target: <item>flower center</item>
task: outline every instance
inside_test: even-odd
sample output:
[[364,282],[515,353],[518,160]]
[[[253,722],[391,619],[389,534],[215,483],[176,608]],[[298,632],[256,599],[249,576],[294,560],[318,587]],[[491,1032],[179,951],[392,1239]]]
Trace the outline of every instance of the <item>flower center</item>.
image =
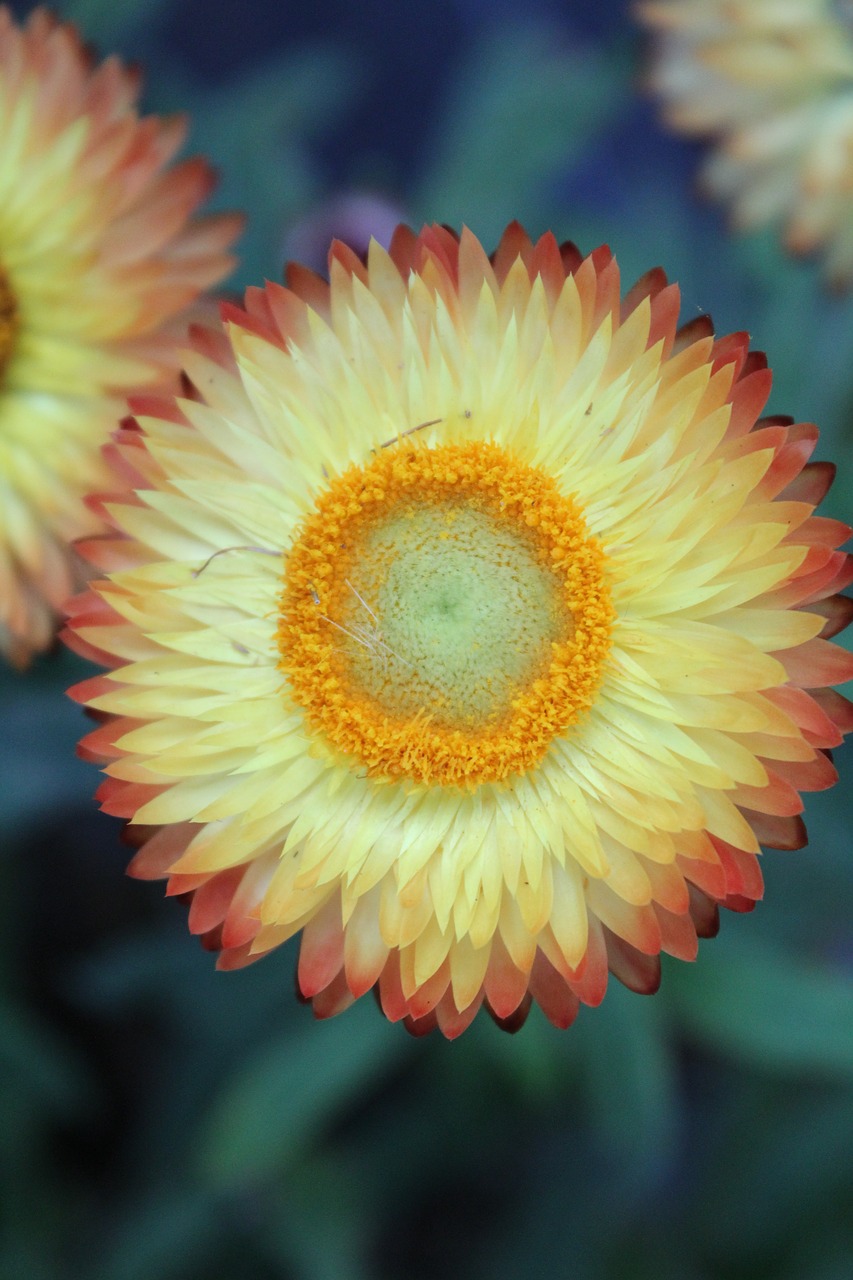
[[331,742],[377,775],[468,787],[525,772],[539,762],[553,739],[570,727],[593,699],[609,645],[612,610],[604,574],[604,553],[571,500],[561,495],[552,479],[489,442],[429,447],[407,444],[381,451],[367,467],[352,467],[322,491],[287,556],[278,632],[281,661],[295,699]]
[[7,366],[13,350],[18,329],[18,319],[17,302],[6,275],[0,265],[0,378],[1,380]]

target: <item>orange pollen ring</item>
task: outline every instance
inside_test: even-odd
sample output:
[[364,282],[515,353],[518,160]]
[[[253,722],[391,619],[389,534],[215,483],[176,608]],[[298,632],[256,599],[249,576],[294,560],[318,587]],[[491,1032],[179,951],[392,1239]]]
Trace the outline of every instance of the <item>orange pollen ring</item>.
[[[554,739],[565,733],[594,701],[610,646],[613,611],[605,571],[606,555],[572,500],[560,493],[554,480],[491,442],[475,441],[429,448],[409,441],[382,451],[366,466],[352,466],[320,493],[286,557],[278,630],[280,664],[295,702],[304,709],[309,724],[373,776],[472,789],[485,782],[498,782],[524,773],[539,764]],[[425,511],[429,522],[471,515],[520,547],[535,575],[547,583],[551,632],[543,629],[542,658],[512,689],[501,712],[466,723],[445,713],[440,700],[397,712],[377,699],[353,671],[367,646],[388,683],[389,662],[405,703],[406,685],[416,681],[415,663],[393,652],[382,638],[383,615],[357,592],[377,529],[404,528]],[[369,615],[371,631],[354,635],[347,611],[355,595]],[[475,559],[467,571],[472,591],[477,581],[484,592],[482,562]]]
[[9,362],[16,340],[19,324],[17,301],[5,272],[0,266],[0,376],[1,378]]

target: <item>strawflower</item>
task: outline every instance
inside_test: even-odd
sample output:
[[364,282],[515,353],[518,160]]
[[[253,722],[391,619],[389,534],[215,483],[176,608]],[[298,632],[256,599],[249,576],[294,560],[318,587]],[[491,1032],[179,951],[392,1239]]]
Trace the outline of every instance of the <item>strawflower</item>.
[[225,333],[198,330],[185,367],[192,393],[180,400],[143,400],[111,451],[125,487],[104,506],[116,533],[84,548],[106,575],[75,603],[67,637],[76,649],[111,668],[73,690],[103,721],[81,746],[109,775],[99,791],[104,811],[128,819],[139,843],[132,874],[169,880],[169,893],[190,896],[189,923],[228,969],[249,963],[301,931],[297,983],[320,1017],[336,1013],[374,986],[387,1017],[456,1037],[484,1005],[503,1026],[519,1026],[534,999],[557,1026],[603,998],[609,970],[640,993],[658,987],[661,951],[689,960],[717,926],[719,905],[746,912],[762,894],[759,842],[788,849],[804,844],[800,791],[828,787],[837,777],[826,753],[853,724],[850,704],[828,686],[853,675],[853,658],[826,639],[848,623],[846,526],[812,513],[833,478],[829,463],[809,463],[817,428],[761,416],[771,375],[743,333],[716,339],[704,317],[677,329],[678,291],[653,270],[621,299],[618,267],[606,247],[585,258],[548,234],[535,244],[513,224],[490,260],[472,233],[398,228],[388,253],[373,242],[365,262],[339,243],[330,250],[330,283],[300,267],[224,311]]
[[68,541],[103,527],[83,503],[84,495],[108,481],[100,450],[122,415],[125,392],[176,377],[176,342],[185,340],[182,316],[203,290],[225,277],[233,263],[226,251],[240,224],[232,215],[189,220],[212,186],[212,172],[200,158],[168,167],[186,132],[183,119],[140,118],[136,109],[140,76],[111,57],[97,66],[73,30],[39,8],[19,27],[7,7],[0,7],[0,649],[19,664],[53,639],[58,608],[80,581]]
[[785,244],[795,254],[824,250],[827,277],[834,287],[848,287],[853,279],[853,4],[823,0],[646,0],[637,6],[638,17],[657,33],[649,83],[663,100],[666,121],[680,131],[712,138],[715,144],[701,173],[707,193],[730,204],[735,225],[742,230],[772,223],[782,225]]

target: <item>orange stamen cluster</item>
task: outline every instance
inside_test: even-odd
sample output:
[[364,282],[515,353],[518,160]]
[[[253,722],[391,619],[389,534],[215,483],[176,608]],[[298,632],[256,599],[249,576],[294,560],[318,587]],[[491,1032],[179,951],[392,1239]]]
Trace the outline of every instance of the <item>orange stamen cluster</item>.
[[[321,493],[287,557],[278,633],[282,671],[286,673],[294,699],[334,746],[366,766],[369,774],[470,788],[525,773],[541,760],[551,742],[574,724],[596,695],[609,646],[613,612],[604,571],[604,553],[572,501],[559,492],[553,479],[488,441],[428,448],[403,443],[379,454],[367,467],[352,466]],[[391,715],[353,683],[331,621],[340,615],[368,531],[414,500],[419,503],[469,502],[509,525],[528,542],[537,560],[554,575],[555,590],[564,619],[561,638],[553,644],[547,669],[518,691],[504,720],[464,729],[436,723],[427,706],[414,716]]]

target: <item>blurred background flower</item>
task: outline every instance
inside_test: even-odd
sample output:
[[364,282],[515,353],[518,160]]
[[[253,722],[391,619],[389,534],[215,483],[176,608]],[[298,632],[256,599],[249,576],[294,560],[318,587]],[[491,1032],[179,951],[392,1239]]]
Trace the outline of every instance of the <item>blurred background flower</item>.
[[[846,1280],[853,1251],[853,888],[847,755],[838,753],[842,784],[809,800],[810,849],[763,859],[768,895],[748,923],[730,918],[696,965],[666,964],[661,993],[649,1000],[614,987],[599,1010],[583,1011],[567,1034],[534,1013],[516,1038],[477,1021],[460,1041],[410,1040],[363,1001],[343,1018],[319,1024],[292,1000],[293,944],[240,973],[214,974],[210,957],[187,942],[185,908],[126,878],[118,823],[94,810],[91,766],[74,758],[82,714],[61,692],[93,669],[65,652],[39,658],[26,678],[2,674],[3,786],[0,790],[0,1083],[5,1103],[0,1135],[0,1275],[55,1280],[227,1280],[248,1273],[263,1280],[364,1280],[569,1274],[582,1280],[756,1280]],[[629,281],[657,261],[681,284],[684,316],[710,310],[720,333],[746,325],[775,370],[769,410],[820,424],[819,458],[839,461],[831,514],[853,518],[851,439],[853,308],[825,292],[815,266],[788,258],[771,228],[730,240],[719,208],[695,201],[692,182],[700,147],[661,128],[654,107],[636,93],[642,63],[639,30],[619,0],[528,0],[436,0],[429,6],[323,0],[309,6],[257,0],[238,9],[206,0],[77,0],[63,7],[100,49],[146,65],[145,110],[193,113],[192,144],[220,167],[217,208],[251,207],[243,265],[230,288],[281,277],[282,245],[295,225],[355,191],[378,191],[413,222],[466,223],[488,243],[514,215],[589,248],[609,240]]]
[[339,239],[361,256],[366,254],[371,238],[387,249],[390,244],[394,230],[404,218],[405,212],[401,206],[379,192],[354,190],[342,193],[312,207],[303,217],[295,219],[288,227],[282,241],[282,259],[298,262],[321,274],[327,273],[329,247],[333,239]]
[[786,248],[797,254],[823,250],[827,278],[833,286],[847,288],[853,279],[853,5],[843,0],[648,0],[636,6],[639,18],[655,32],[648,84],[663,100],[665,121],[678,131],[714,139],[714,149],[701,168],[702,188],[730,205],[735,226],[742,230],[769,223],[781,225]]
[[18,663],[51,641],[58,609],[80,578],[67,542],[101,526],[84,502],[86,494],[107,481],[100,450],[123,411],[125,392],[141,386],[177,382],[176,342],[185,329],[187,308],[231,270],[234,260],[225,252],[239,230],[240,219],[222,215],[190,220],[214,183],[212,172],[201,158],[167,167],[185,138],[183,118],[141,120],[136,109],[140,77],[113,57],[96,67],[75,31],[38,8],[20,28],[6,6],[0,9],[0,209],[0,646]]

